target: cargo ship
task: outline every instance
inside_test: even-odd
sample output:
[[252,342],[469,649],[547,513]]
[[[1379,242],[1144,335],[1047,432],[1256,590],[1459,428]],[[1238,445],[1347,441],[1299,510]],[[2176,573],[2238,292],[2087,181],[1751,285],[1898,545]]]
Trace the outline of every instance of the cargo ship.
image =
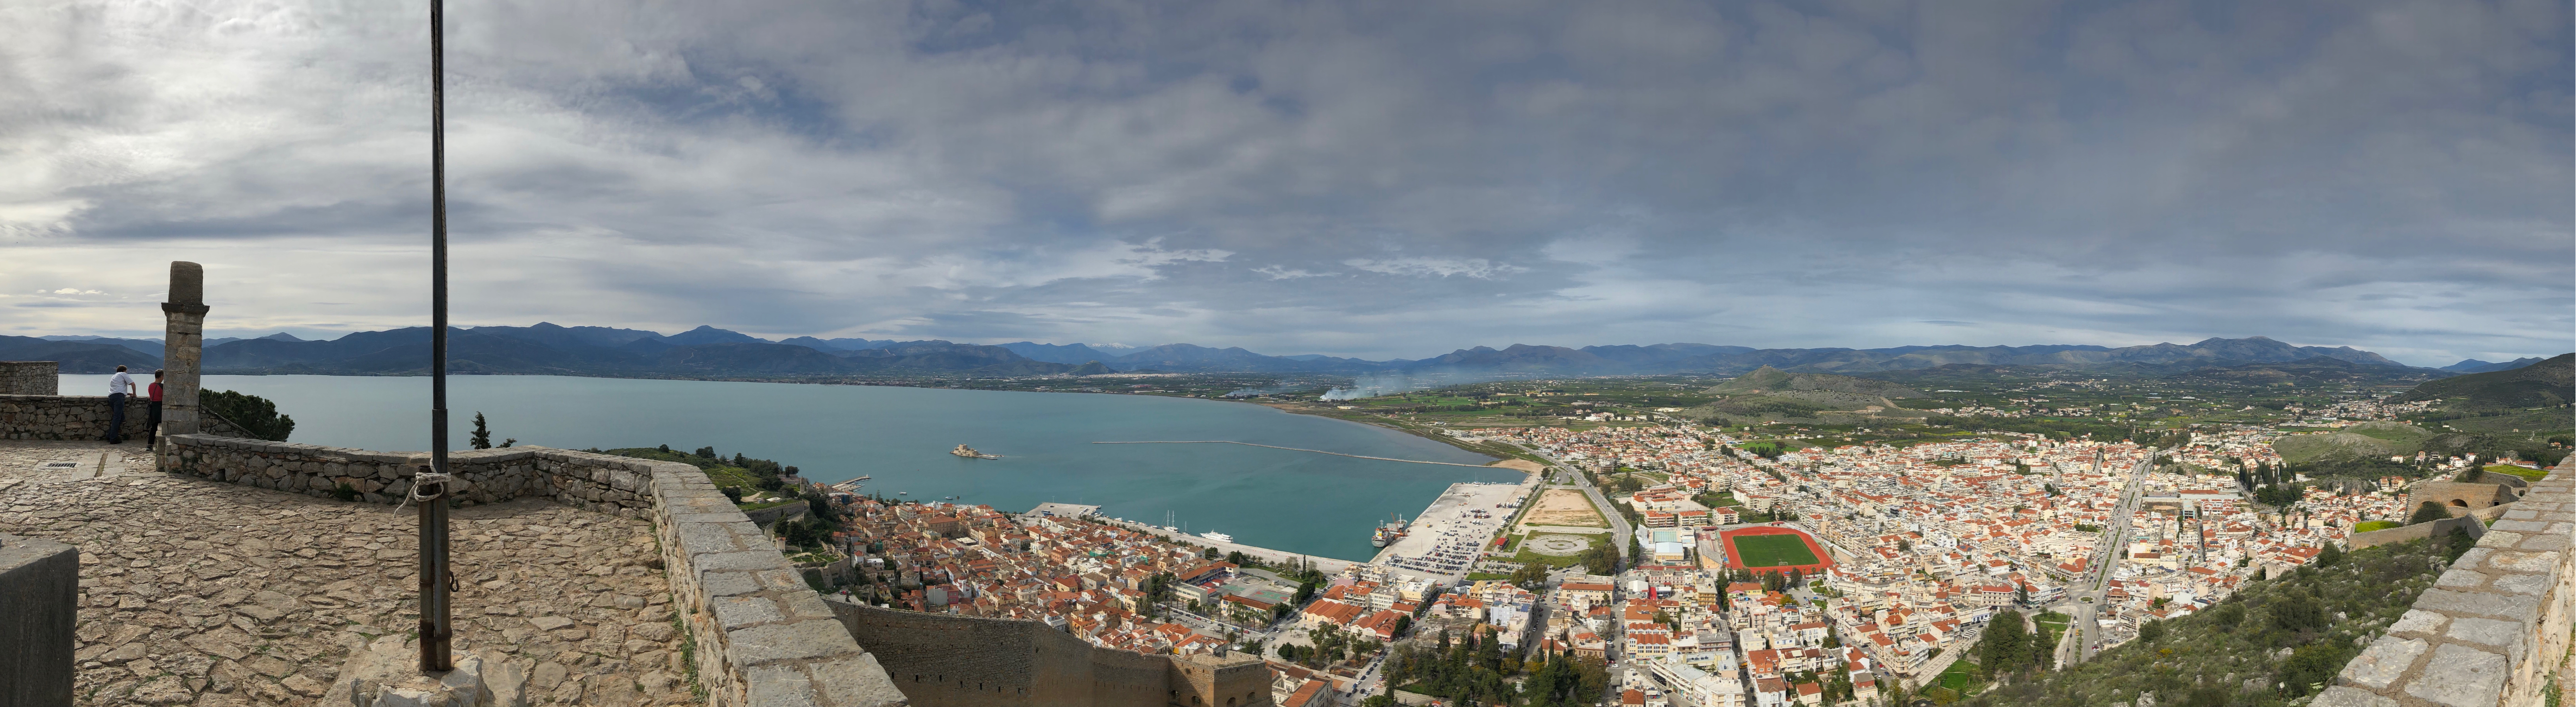
[[1394,520],[1380,525],[1374,530],[1372,542],[1374,547],[1383,548],[1404,536],[1407,526],[1402,520],[1400,515],[1396,515]]
[[979,459],[995,459],[1002,458],[998,455],[989,454],[980,452],[964,444],[960,444],[950,452],[956,456]]

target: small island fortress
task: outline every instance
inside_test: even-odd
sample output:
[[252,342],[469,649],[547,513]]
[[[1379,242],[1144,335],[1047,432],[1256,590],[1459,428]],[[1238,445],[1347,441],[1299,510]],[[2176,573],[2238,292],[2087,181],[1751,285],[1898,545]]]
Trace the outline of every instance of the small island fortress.
[[950,453],[956,456],[979,459],[997,459],[1001,456],[980,452],[965,444],[959,444]]

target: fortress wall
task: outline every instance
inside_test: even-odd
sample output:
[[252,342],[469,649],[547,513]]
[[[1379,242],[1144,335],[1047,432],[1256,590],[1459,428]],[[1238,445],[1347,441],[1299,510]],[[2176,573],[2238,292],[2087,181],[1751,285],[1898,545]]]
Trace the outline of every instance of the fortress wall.
[[2470,551],[2460,557],[2386,633],[2345,666],[2333,685],[2311,703],[2316,707],[2515,706],[2541,704],[2549,675],[2569,652],[2571,627],[2576,627],[2576,491],[2576,459],[2570,459],[2509,506]]
[[[698,469],[690,465],[538,447],[451,452],[452,488],[462,506],[537,496],[597,512],[646,517],[654,520],[666,576],[694,649],[696,678],[714,707],[785,705],[848,707],[905,704],[903,695],[770,540]],[[371,503],[397,503],[408,494],[417,466],[428,464],[426,453],[374,451],[200,435],[171,435],[160,459],[161,471],[327,497],[340,484],[348,484]]]
[[1178,656],[1151,655],[1098,647],[1039,622],[923,613],[835,601],[827,602],[850,634],[882,660],[895,685],[918,707],[1045,706],[1141,707],[1232,705],[1245,707],[1269,705],[1270,674],[1262,662],[1248,656]]
[[0,361],[0,395],[54,396],[58,394],[59,378],[59,363],[54,361]]
[[2453,529],[2465,530],[2473,537],[2481,537],[2486,529],[2481,519],[2469,517],[2453,517],[2439,520],[2380,530],[2352,534],[2347,540],[2348,550],[2355,550],[2370,547],[2433,537],[2447,537]]
[[[408,493],[416,468],[429,463],[426,452],[386,452],[196,434],[167,436],[170,447],[158,459],[163,471],[325,497],[345,483],[369,503],[398,504]],[[542,497],[591,511],[631,516],[645,515],[652,506],[648,486],[656,463],[646,460],[532,446],[450,452],[449,465],[455,497],[469,505],[493,503],[523,497]]]
[[[820,707],[909,704],[873,655],[863,650],[821,596],[809,588],[772,542],[697,468],[682,463],[635,460],[647,469],[651,509],[674,595],[694,644],[697,678],[714,707],[813,705]],[[605,455],[547,450],[550,458],[597,458]]]
[[[104,438],[111,411],[107,396],[14,395],[0,394],[0,439],[27,440],[95,440]],[[150,401],[138,395],[127,399],[122,437],[137,441],[147,438]],[[227,437],[249,437],[248,433],[229,422],[209,415],[205,434]],[[137,383],[148,382],[148,376]]]

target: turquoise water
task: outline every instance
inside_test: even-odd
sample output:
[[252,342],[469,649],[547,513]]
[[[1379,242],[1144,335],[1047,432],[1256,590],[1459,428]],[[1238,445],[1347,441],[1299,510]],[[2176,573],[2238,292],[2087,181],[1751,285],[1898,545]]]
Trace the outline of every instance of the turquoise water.
[[[615,448],[666,444],[683,452],[703,446],[798,466],[807,478],[831,483],[869,474],[865,491],[920,501],[960,495],[960,502],[1019,512],[1046,501],[1101,505],[1102,513],[1161,525],[1167,510],[1194,532],[1217,529],[1248,545],[1360,561],[1373,555],[1368,531],[1392,513],[1415,516],[1452,482],[1519,480],[1518,472],[1371,460],[1234,445],[1101,445],[1094,441],[1228,440],[1404,459],[1480,464],[1489,458],[1398,431],[1233,402],[1129,395],[948,390],[918,388],[528,376],[458,376],[450,379],[451,445],[464,448],[476,410],[485,413],[495,437],[558,448]],[[427,449],[428,379],[415,377],[208,376],[205,387],[266,396],[297,421],[291,441],[386,451]],[[65,375],[60,389],[67,394],[103,395],[105,375]],[[960,442],[1006,458],[976,461],[947,454]]]

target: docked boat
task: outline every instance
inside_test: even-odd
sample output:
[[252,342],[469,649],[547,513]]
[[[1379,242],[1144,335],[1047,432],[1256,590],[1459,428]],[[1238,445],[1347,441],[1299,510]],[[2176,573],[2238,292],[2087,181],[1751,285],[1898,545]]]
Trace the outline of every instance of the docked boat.
[[1372,541],[1373,546],[1383,548],[1401,538],[1406,534],[1407,525],[1398,514],[1392,521],[1379,525],[1374,531]]
[[951,451],[952,455],[969,458],[982,459],[995,459],[1002,458],[998,455],[989,454],[980,452],[965,444],[961,444]]
[[1214,531],[1210,531],[1199,534],[1202,538],[1218,542],[1226,542],[1230,543],[1233,539],[1230,535]]

